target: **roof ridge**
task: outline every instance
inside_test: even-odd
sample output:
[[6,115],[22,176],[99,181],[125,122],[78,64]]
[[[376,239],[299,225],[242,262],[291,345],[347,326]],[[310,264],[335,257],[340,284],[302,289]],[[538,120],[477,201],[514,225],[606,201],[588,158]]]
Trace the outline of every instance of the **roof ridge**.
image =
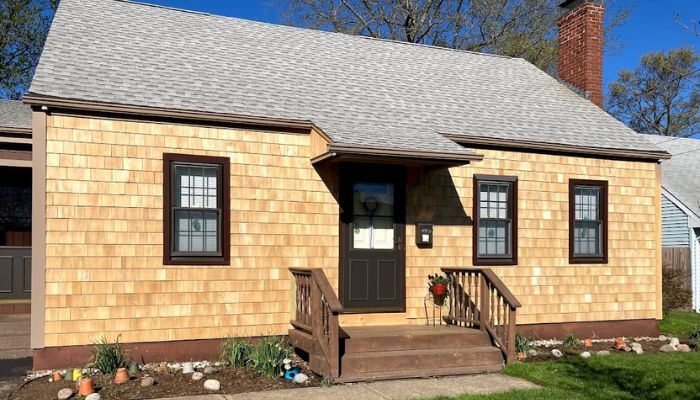
[[350,38],[357,39],[373,40],[381,42],[386,42],[401,45],[409,45],[439,50],[443,50],[482,56],[493,57],[505,59],[522,60],[522,58],[462,49],[458,49],[427,44],[410,42],[393,39],[381,38],[362,35],[355,35],[347,33],[330,31],[269,22],[248,19],[187,9],[167,6],[134,0],[113,0],[119,2],[180,12],[218,18],[233,20],[244,21],[249,23],[260,24],[280,28],[284,28],[300,30],[316,33],[339,35]]

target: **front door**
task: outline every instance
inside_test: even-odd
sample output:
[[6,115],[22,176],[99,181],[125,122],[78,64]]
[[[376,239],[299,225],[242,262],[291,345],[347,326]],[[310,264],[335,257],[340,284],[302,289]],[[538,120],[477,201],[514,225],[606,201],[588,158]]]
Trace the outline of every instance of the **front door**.
[[345,310],[359,312],[380,312],[403,311],[405,306],[405,172],[403,168],[388,166],[371,166],[355,164],[344,164],[341,168],[341,250],[341,296]]

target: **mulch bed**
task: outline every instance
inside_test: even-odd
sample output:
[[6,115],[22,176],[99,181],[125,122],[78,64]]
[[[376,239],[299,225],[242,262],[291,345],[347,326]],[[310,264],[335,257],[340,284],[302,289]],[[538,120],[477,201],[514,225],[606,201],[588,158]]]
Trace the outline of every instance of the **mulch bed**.
[[[157,373],[153,371],[143,371],[136,376],[132,376],[129,382],[119,385],[113,384],[113,377],[99,374],[92,377],[96,392],[100,393],[102,400],[126,400],[147,399],[206,394],[229,394],[298,388],[302,387],[319,386],[322,378],[301,367],[302,371],[309,376],[309,380],[304,385],[296,384],[291,381],[283,379],[268,379],[249,369],[243,368],[221,368],[217,373],[206,375],[202,380],[196,381],[192,380],[191,374],[183,374],[179,371],[171,373]],[[26,384],[18,389],[9,398],[13,400],[26,400],[55,399],[59,390],[63,388],[75,388],[75,382],[63,380],[58,382],[49,382],[49,377],[43,377]],[[203,384],[206,379],[215,379],[221,382],[221,391],[213,392],[204,389]],[[144,388],[140,386],[140,381],[143,376],[152,376],[156,382],[155,386]]]
[[[550,361],[554,358],[550,352],[554,349],[559,349],[564,355],[559,359],[567,359],[581,356],[579,355],[585,351],[590,352],[592,356],[596,356],[595,352],[606,350],[613,354],[623,354],[638,355],[633,352],[627,352],[615,349],[613,342],[594,342],[592,348],[584,348],[583,346],[575,349],[568,348],[562,345],[546,347],[535,347],[539,354],[535,356],[529,356],[522,360],[524,362]],[[644,354],[652,354],[661,353],[660,348],[664,345],[669,343],[669,341],[663,341],[655,340],[653,341],[638,341],[642,346]],[[680,337],[680,343],[690,344],[691,350],[695,347],[688,338],[684,338]],[[632,342],[627,340],[626,344],[629,346]]]

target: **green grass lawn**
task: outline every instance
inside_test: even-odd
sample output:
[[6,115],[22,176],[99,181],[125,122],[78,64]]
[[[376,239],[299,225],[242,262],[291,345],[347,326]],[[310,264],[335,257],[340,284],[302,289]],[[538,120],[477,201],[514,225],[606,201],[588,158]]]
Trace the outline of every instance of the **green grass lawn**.
[[687,337],[695,326],[700,325],[700,314],[692,312],[676,311],[672,311],[664,313],[664,318],[660,323],[660,332],[664,334],[678,335],[680,336]]
[[[645,400],[700,399],[700,352],[686,353],[650,354],[639,355],[633,354],[613,354],[609,356],[594,356],[588,359],[577,357],[573,359],[509,364],[505,369],[504,374],[525,379],[540,385],[541,389],[514,391],[490,395],[463,395],[455,398],[439,397],[433,400],[584,400],[627,400],[640,399]],[[691,313],[673,312],[666,315],[661,324],[661,333],[687,337],[696,324],[700,324],[700,315]]]

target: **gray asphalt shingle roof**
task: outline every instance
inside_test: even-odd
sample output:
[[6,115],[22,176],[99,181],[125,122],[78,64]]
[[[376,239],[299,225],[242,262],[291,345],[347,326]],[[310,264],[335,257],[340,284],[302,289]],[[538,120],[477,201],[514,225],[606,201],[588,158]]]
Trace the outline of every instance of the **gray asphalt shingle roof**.
[[0,100],[0,128],[4,127],[7,128],[32,129],[32,113],[31,108],[20,101],[10,100]]
[[673,138],[662,136],[649,136],[650,141],[654,142],[660,148],[672,154],[672,159],[662,161],[662,186],[691,210],[700,218],[700,139],[682,138]]
[[658,150],[621,123],[524,60],[268,24],[116,0],[62,0],[29,92],[33,94],[88,101],[314,122],[336,142],[349,145],[444,152],[468,152],[440,134],[450,134],[645,151]]

